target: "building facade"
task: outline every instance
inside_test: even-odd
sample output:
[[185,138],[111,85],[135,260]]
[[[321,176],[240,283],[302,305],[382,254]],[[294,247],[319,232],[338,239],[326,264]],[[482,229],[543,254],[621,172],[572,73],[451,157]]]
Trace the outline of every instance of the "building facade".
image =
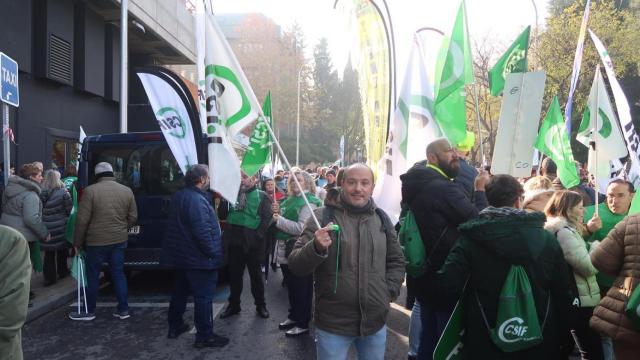
[[[10,109],[10,126],[15,136],[15,142],[11,144],[11,162],[17,166],[31,161],[42,161],[46,168],[64,169],[76,159],[80,125],[88,135],[119,132],[120,36],[120,13],[119,0],[0,0],[3,18],[0,24],[0,50],[18,62],[19,72],[20,107]],[[156,122],[141,84],[133,72],[137,67],[150,65],[191,64],[195,63],[195,46],[192,15],[186,9],[184,0],[161,0],[157,1],[131,0],[129,4],[128,38],[129,46],[129,131],[157,130]]]

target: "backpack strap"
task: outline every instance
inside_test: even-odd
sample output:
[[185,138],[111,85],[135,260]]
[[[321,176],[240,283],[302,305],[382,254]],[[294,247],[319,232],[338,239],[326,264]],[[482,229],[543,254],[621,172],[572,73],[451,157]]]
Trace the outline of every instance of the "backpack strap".
[[385,234],[387,238],[387,242],[391,240],[394,236],[395,231],[395,227],[391,221],[391,220],[384,210],[376,207],[375,211],[376,213],[379,217],[381,221],[382,225],[381,224],[381,229]]

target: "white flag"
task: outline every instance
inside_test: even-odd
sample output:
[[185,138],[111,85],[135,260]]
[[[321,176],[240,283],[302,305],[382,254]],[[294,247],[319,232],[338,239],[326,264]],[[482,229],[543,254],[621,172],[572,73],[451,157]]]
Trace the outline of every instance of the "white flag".
[[636,187],[640,186],[640,154],[637,149],[640,147],[640,138],[636,132],[632,120],[629,104],[625,95],[619,83],[616,79],[612,61],[605,47],[596,35],[589,28],[589,33],[600,56],[603,64],[610,84],[621,126],[630,156],[631,166],[628,173],[628,179]]
[[253,123],[263,111],[230,46],[219,27],[213,15],[205,13],[205,65],[204,69],[205,73],[206,87],[211,88],[211,80],[218,81],[219,95],[217,99],[220,119],[227,129],[228,137],[233,138],[242,130]]
[[153,73],[153,70],[141,70],[137,74],[142,83],[157,120],[159,126],[183,174],[186,174],[188,167],[198,163],[196,147],[194,135],[188,110],[183,99],[172,85],[159,73]]
[[[597,67],[587,105],[576,139],[589,148],[589,173],[596,175],[599,187],[599,192],[605,193],[608,184],[611,180],[612,169],[611,165],[613,161],[624,157],[628,154],[623,137],[609,99],[603,79],[599,67]],[[590,144],[593,142],[596,146],[596,152]]]
[[212,14],[205,13],[204,6],[201,1],[197,1],[195,21],[196,33],[197,59],[204,62],[204,66],[198,64],[199,88],[199,93],[203,95],[204,101],[200,108],[206,113],[206,131],[208,138],[209,171],[211,188],[219,193],[232,204],[236,203],[241,178],[239,161],[230,140],[246,127],[256,120],[261,112],[260,106],[230,46],[224,37]]
[[443,135],[433,116],[433,86],[429,81],[423,57],[416,39],[410,54],[407,68],[395,113],[391,123],[385,153],[378,163],[376,185],[373,196],[377,206],[384,209],[394,223],[398,221],[401,209],[401,184],[400,175],[404,174],[414,163],[425,159],[426,145]]

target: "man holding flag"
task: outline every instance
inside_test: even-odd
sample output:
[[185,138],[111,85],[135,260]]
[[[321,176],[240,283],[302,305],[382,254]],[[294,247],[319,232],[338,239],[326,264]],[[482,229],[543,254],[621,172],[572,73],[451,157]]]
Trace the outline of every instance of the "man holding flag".
[[272,218],[272,201],[268,195],[256,187],[256,178],[242,173],[241,185],[236,205],[229,205],[225,210],[225,203],[221,204],[219,208],[221,219],[227,210],[225,230],[223,234],[223,244],[228,265],[231,291],[228,307],[220,315],[221,319],[230,317],[240,312],[240,298],[242,291],[245,266],[249,273],[251,284],[251,291],[254,298],[257,314],[264,319],[269,318],[269,313],[266,307],[264,292],[264,279],[261,269],[266,246],[266,233]]

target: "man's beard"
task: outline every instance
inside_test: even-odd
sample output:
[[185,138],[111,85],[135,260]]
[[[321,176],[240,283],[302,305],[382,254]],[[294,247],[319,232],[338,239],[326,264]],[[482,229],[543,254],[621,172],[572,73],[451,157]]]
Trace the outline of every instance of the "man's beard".
[[445,174],[451,178],[455,178],[458,175],[459,171],[459,160],[449,162],[443,161],[440,157],[436,155],[438,159],[438,166]]

